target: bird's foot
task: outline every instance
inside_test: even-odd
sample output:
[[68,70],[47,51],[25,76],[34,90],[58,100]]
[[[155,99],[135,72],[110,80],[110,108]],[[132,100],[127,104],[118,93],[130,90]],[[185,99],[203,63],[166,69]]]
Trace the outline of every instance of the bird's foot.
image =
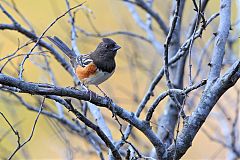
[[74,89],[75,89],[76,91],[77,87],[69,86],[65,88]]
[[80,87],[82,90],[89,91],[88,87],[86,86],[82,83],[81,83]]

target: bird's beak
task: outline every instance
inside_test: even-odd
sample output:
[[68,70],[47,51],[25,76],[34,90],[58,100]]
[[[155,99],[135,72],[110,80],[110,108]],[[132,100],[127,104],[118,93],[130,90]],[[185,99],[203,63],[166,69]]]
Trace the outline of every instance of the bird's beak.
[[120,49],[121,47],[120,46],[116,44],[114,48],[113,47],[113,51],[116,51]]

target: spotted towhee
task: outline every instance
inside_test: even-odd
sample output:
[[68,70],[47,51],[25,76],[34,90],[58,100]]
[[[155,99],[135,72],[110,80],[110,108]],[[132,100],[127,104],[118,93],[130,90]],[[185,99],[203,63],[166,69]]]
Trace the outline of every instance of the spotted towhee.
[[116,65],[115,61],[115,57],[117,52],[121,47],[115,43],[112,39],[108,38],[103,38],[102,40],[95,50],[89,54],[85,54],[83,55],[77,56],[75,52],[68,47],[65,43],[61,41],[58,37],[54,36],[53,38],[49,37],[46,37],[68,56],[77,76],[85,86],[91,85],[95,85],[97,86],[109,78],[114,73]]

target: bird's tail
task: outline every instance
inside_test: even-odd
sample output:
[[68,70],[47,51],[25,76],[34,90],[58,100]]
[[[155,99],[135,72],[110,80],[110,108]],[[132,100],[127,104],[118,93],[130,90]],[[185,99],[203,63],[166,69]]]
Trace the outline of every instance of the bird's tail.
[[46,37],[53,43],[64,53],[71,59],[77,57],[77,56],[74,51],[73,51],[62,41],[57,37],[55,35],[53,38],[48,36]]

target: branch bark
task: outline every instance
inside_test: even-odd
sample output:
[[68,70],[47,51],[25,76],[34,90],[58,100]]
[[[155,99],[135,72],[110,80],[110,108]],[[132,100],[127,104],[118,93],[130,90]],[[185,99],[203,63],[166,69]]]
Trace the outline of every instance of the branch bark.
[[[161,141],[156,135],[153,131],[148,123],[137,118],[134,114],[127,111],[123,109],[114,103],[109,101],[108,97],[103,97],[99,96],[93,92],[89,92],[85,90],[80,90],[68,88],[63,88],[52,85],[39,83],[34,83],[22,81],[16,78],[11,77],[3,74],[0,74],[0,84],[12,87],[18,88],[20,93],[28,93],[34,95],[49,95],[64,96],[78,99],[79,100],[83,100],[88,101],[96,105],[104,107],[109,109],[113,113],[114,113],[135,127],[138,128],[141,132],[145,134],[146,136],[151,142],[155,148],[158,155],[160,157],[165,153],[165,149],[164,145]],[[77,118],[83,118],[79,115],[76,116],[80,116]],[[72,108],[68,108],[66,109],[72,110]]]

